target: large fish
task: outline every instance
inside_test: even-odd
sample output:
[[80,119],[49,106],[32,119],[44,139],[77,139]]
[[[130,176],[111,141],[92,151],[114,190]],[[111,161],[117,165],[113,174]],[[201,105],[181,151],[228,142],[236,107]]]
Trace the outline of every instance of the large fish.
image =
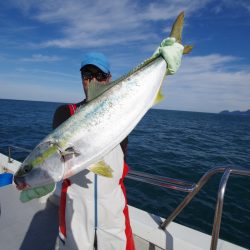
[[[111,177],[112,175],[112,169],[101,159],[124,139],[135,127],[149,109],[163,97],[160,91],[161,86],[166,74],[166,61],[159,55],[154,55],[143,63],[124,76],[117,80],[100,89],[93,85],[93,90],[90,89],[91,99],[83,108],[79,108],[76,113],[40,142],[24,161],[15,175],[14,180],[18,188],[23,189],[37,187],[60,181],[77,173],[86,168],[95,173]],[[181,38],[184,15],[183,11],[177,18],[173,26],[169,37],[175,37],[177,41],[181,43]],[[185,46],[184,53],[188,53],[191,50],[191,46]]]

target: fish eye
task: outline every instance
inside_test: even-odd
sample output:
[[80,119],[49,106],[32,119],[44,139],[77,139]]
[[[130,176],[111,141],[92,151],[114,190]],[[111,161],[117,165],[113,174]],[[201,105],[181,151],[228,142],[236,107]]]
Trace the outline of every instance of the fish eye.
[[24,173],[26,174],[30,172],[32,168],[32,166],[30,165],[25,165],[23,168]]

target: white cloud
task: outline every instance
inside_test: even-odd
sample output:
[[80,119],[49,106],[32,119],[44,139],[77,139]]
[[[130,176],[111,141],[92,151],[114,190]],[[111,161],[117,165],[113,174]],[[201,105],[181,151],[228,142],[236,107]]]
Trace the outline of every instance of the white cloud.
[[[223,0],[219,2],[218,3],[214,8],[214,12],[217,14],[221,13],[225,8],[235,8],[239,7],[245,9],[249,12],[250,12],[250,4],[249,0],[236,0],[238,1],[232,0]],[[236,13],[235,13],[236,15],[238,14]]]
[[40,54],[35,54],[33,55],[29,58],[21,58],[20,60],[24,62],[53,62],[57,61],[62,60],[62,58],[57,56],[48,56]]
[[[244,66],[240,69],[232,71],[224,69],[234,61],[241,63],[241,59],[233,56],[225,56],[217,54],[203,56],[190,56],[184,57],[182,65],[178,73],[173,76],[168,76],[164,85],[163,91],[166,98],[163,102],[154,108],[160,108],[176,110],[198,111],[209,112],[218,112],[226,109],[231,110],[246,110],[250,108],[250,71]],[[83,91],[79,74],[68,73],[38,69],[27,70],[21,68],[12,74],[1,74],[0,85],[1,92],[0,98],[36,100],[72,102],[80,101],[83,97]],[[119,68],[122,63],[117,56],[113,58],[113,64],[120,63]],[[133,59],[128,57],[124,61],[130,61]]]
[[[2,84],[0,81],[1,91],[0,98],[8,99],[27,100],[44,101],[61,102],[74,102],[82,100],[84,95],[80,84],[78,89],[77,86],[74,86],[74,89],[70,87],[66,88],[61,88],[56,84],[48,86],[42,83],[38,84],[29,83],[21,84],[10,82]],[[15,92],[12,90],[15,89]],[[5,86],[8,85],[8,87]]]
[[[121,69],[128,70],[145,59],[146,52],[150,56],[162,38],[160,32],[169,31],[172,22],[180,11],[185,10],[188,22],[188,16],[194,13],[198,16],[200,10],[213,0],[196,0],[178,1],[174,0],[164,1],[147,1],[149,2],[127,0],[113,1],[109,0],[105,1],[59,0],[52,1],[46,0],[22,0],[18,1],[10,0],[12,5],[22,10],[24,17],[36,21],[31,24],[27,21],[26,25],[37,31],[40,27],[37,22],[48,25],[50,29],[46,34],[48,38],[49,32],[53,32],[53,39],[47,40],[38,40],[42,38],[38,35],[35,40],[30,39],[34,46],[28,49],[35,49],[39,47],[81,48],[81,50],[97,47],[108,55],[116,78]],[[167,99],[157,107],[179,110],[186,110],[216,112],[224,109],[235,110],[245,110],[250,107],[249,66],[244,65],[240,68],[235,62],[242,63],[240,58],[229,55],[212,54],[205,56],[188,56],[184,58],[182,67],[176,76],[168,76],[164,90]],[[11,80],[20,84],[11,84],[8,86],[16,87],[15,94],[21,93],[25,97],[20,99],[31,98],[39,100],[39,91],[47,101],[46,92],[50,93],[52,101],[56,96],[58,100],[70,101],[82,93],[79,75],[74,76],[72,63],[65,60],[62,64],[56,63],[54,69],[50,67],[51,72],[46,72],[46,68],[39,71],[29,69],[29,79],[24,76],[25,72],[21,75],[17,73]],[[60,57],[43,55],[44,52],[38,52],[29,58],[21,59],[27,62],[47,62],[58,61]],[[232,0],[214,4],[215,8],[218,13],[226,6],[236,6]],[[58,70],[67,67],[67,71],[72,79],[59,74]],[[249,4],[245,1],[239,1],[239,5],[249,9]],[[10,45],[14,40],[2,40],[0,42]],[[40,89],[26,85],[38,84]],[[3,85],[0,90],[2,95],[4,87],[7,92],[7,86]],[[74,88],[67,91],[68,86],[74,84]],[[6,80],[2,74],[0,84]],[[29,93],[22,93],[27,86]],[[169,23],[169,27],[163,26],[164,22]],[[78,50],[63,50],[70,53]],[[17,87],[23,83],[27,83],[22,87]],[[228,70],[233,67],[238,67],[238,69]],[[54,50],[55,55],[60,50]],[[72,57],[78,57],[73,52]],[[8,91],[10,96],[14,91]],[[28,41],[24,39],[22,45]],[[207,34],[208,40],[211,34]],[[65,58],[69,55],[65,53]],[[48,85],[48,90],[44,89]],[[33,96],[31,90],[35,92]],[[59,84],[65,84],[65,87]],[[56,89],[60,89],[59,93]]]
[[157,107],[178,110],[202,111],[207,112],[218,112],[225,109],[234,110],[246,110],[250,108],[250,82],[249,84],[250,74],[249,70],[226,71],[224,68],[233,61],[238,61],[241,59],[230,56],[224,56],[215,54],[201,57],[191,57],[184,58],[182,65],[178,73],[174,76],[168,76],[164,88],[166,98],[163,103],[158,105]]
[[22,9],[24,14],[43,23],[55,24],[53,23],[61,24],[61,34],[59,38],[41,42],[41,47],[61,47],[68,48],[91,47],[106,46],[124,44],[131,42],[146,41],[155,41],[159,39],[155,32],[154,25],[156,21],[174,20],[178,13],[184,10],[189,14],[194,12],[204,7],[210,0],[205,0],[201,1],[197,0],[177,1],[173,0],[157,1],[151,2],[146,4],[141,1],[123,0],[116,1],[110,0],[103,1],[99,0],[94,2],[89,0],[84,1],[76,0],[69,1],[65,0],[55,1],[46,0],[38,2],[34,0],[23,0],[19,1],[12,1],[12,4],[17,6]]
[[[67,81],[68,81],[70,77],[73,80],[79,80],[79,76],[77,75],[69,74],[57,71],[46,70],[33,68],[33,69],[28,68],[30,69],[20,68],[21,67],[17,68],[14,77],[21,77],[19,76],[21,75],[17,76],[16,74],[20,73],[24,75],[24,76],[27,75],[28,72],[29,76],[40,78],[42,77],[46,77],[51,79],[51,77],[54,77],[60,81],[66,80]],[[3,75],[2,73],[1,76]]]
[[80,74],[77,78],[77,76],[59,72],[49,71],[37,69],[29,70],[23,69],[25,68],[20,68],[11,75],[7,74],[1,74],[0,83],[0,98],[14,99],[27,100],[46,101],[71,102],[80,101],[84,97],[83,90],[81,82]]
[[236,0],[238,1],[230,0],[223,0],[223,4],[226,6],[233,7],[241,6],[240,7],[244,8],[250,12],[250,5],[249,0]]

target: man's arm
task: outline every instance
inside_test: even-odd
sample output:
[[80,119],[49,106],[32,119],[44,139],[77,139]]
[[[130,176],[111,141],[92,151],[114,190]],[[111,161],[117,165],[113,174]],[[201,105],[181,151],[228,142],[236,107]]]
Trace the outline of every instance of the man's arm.
[[124,159],[126,159],[128,147],[128,137],[126,137],[120,144],[121,147],[124,154]]
[[58,107],[56,111],[55,112],[53,119],[53,123],[52,126],[54,130],[56,128],[70,117],[70,111],[68,107],[68,105],[63,105],[59,107]]

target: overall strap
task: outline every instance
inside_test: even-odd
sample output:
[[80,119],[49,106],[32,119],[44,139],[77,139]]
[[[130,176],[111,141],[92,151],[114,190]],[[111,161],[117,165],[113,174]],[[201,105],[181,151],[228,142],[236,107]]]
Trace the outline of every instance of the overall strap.
[[129,171],[129,167],[126,162],[124,162],[123,171],[122,177],[121,178],[119,182],[119,184],[121,187],[125,200],[125,205],[123,211],[124,216],[125,220],[125,227],[126,243],[126,250],[135,250],[135,247],[134,240],[130,223],[129,213],[128,206],[127,202],[126,191],[123,181],[126,176],[127,175]]
[[66,213],[65,215],[66,209],[66,200],[67,190],[71,183],[69,179],[65,179],[62,184],[61,193],[60,201],[59,212],[59,237],[63,243],[65,243],[66,235]]
[[77,107],[76,104],[68,104],[68,105],[70,112],[71,117],[75,112]]

